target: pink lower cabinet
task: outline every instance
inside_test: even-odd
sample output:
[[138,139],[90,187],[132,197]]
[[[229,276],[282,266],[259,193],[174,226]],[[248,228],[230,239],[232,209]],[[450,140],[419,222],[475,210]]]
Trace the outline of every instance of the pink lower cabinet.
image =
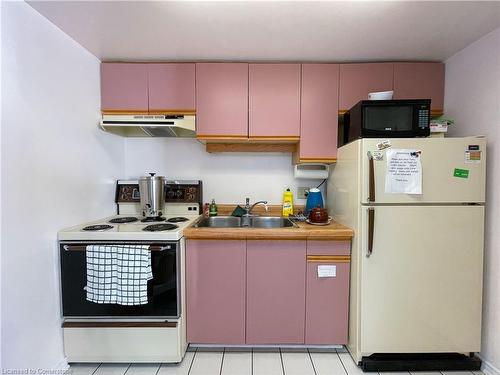
[[246,264],[246,240],[186,240],[186,261],[187,339],[189,343],[232,344],[245,344],[245,286]]
[[305,305],[305,272],[306,242],[293,240],[285,241],[256,241],[248,240],[247,245],[247,301],[246,344],[304,344]]
[[350,260],[350,243],[337,241],[308,241],[307,246],[306,308],[305,344],[347,344],[348,326],[349,284]]

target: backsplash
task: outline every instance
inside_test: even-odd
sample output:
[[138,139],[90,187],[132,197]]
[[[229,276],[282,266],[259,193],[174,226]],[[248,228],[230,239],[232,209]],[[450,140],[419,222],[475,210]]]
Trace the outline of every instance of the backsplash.
[[169,179],[199,179],[203,181],[205,203],[213,198],[219,203],[245,203],[245,197],[249,197],[251,201],[262,200],[268,200],[270,204],[281,204],[283,191],[289,186],[294,193],[294,199],[297,204],[306,204],[304,199],[298,200],[296,195],[298,186],[314,187],[320,184],[323,180],[298,180],[294,178],[291,154],[273,153],[219,153],[210,154],[205,151],[205,145],[194,139],[144,138],[127,138],[125,148],[126,178],[134,179],[149,172],[155,172]]

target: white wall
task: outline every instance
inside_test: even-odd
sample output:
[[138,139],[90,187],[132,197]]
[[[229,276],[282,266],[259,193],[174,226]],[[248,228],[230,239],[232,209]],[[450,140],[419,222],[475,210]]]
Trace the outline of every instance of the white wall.
[[2,365],[6,368],[52,368],[64,365],[60,316],[58,268],[56,234],[60,228],[108,214],[114,209],[114,184],[124,173],[123,155],[124,145],[123,139],[108,135],[97,129],[99,110],[99,61],[24,2],[2,2],[2,129],[1,139],[2,239],[1,270],[2,292]]
[[289,186],[292,190],[297,204],[305,204],[305,200],[296,200],[297,186],[317,186],[322,180],[294,180],[291,154],[271,153],[220,153],[210,154],[205,151],[205,146],[195,139],[129,138],[126,142],[126,172],[127,178],[136,178],[149,172],[156,172],[170,179],[199,179],[203,181],[204,189],[204,201],[208,202],[214,197],[218,203],[245,203],[245,197],[249,197],[253,203],[258,200],[267,200],[271,204],[281,204],[283,192]]
[[445,95],[445,113],[456,119],[456,125],[451,128],[450,134],[455,136],[474,135],[486,135],[488,140],[487,191],[485,249],[485,268],[483,326],[482,357],[491,367],[486,367],[485,371],[500,373],[500,236],[500,97],[500,28],[499,28],[470,45],[450,58],[446,62]]

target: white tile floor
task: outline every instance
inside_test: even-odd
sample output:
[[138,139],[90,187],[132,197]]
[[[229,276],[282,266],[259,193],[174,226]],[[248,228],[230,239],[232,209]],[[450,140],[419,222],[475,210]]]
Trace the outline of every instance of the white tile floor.
[[[344,349],[325,351],[319,351],[303,349],[259,349],[247,350],[226,348],[222,349],[211,349],[200,348],[189,350],[180,364],[81,364],[71,364],[71,375],[189,375],[341,375],[358,375],[363,373],[355,364],[349,354]],[[418,372],[412,373],[404,372],[400,373],[392,372],[387,375],[483,375],[482,372]]]

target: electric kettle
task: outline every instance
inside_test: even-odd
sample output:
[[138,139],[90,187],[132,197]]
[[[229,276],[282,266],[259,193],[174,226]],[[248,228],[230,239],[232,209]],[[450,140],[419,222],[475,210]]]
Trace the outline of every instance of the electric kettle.
[[164,192],[165,186],[165,177],[161,176],[156,176],[155,173],[150,173],[150,176],[139,177],[139,184],[140,202],[144,217],[159,217],[163,215],[165,200],[165,196]]
[[313,208],[318,207],[323,208],[323,200],[321,191],[317,188],[311,188],[307,196],[305,211],[305,215],[307,216]]

